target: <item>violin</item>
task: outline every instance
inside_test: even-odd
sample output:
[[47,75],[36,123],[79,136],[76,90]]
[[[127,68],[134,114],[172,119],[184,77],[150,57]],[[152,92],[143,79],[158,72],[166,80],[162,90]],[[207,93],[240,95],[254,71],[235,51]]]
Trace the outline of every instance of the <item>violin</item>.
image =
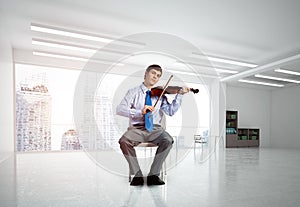
[[[168,85],[170,81],[173,77],[173,75],[171,75],[168,80],[165,86],[163,87],[155,87],[151,89],[150,96],[158,96],[158,98],[155,103],[154,105],[154,109],[155,107],[162,96],[164,94],[175,94],[179,92],[182,87],[176,86],[168,86]],[[191,91],[195,93],[197,93],[200,91],[197,89],[190,88]]]
[[[153,96],[161,96],[163,94],[177,94],[182,88],[183,87],[177,86],[168,86],[164,89],[163,87],[159,86],[157,87],[155,87],[151,89],[150,95]],[[199,89],[196,89],[190,88],[190,92],[191,91],[195,94],[199,92]]]

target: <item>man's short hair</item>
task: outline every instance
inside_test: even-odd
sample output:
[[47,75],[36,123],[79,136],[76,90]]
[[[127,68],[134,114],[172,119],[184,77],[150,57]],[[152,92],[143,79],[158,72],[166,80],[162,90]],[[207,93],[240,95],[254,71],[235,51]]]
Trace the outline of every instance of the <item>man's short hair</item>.
[[162,73],[162,69],[159,65],[155,64],[151,64],[153,65],[148,66],[146,70],[148,72],[152,69],[159,71]]

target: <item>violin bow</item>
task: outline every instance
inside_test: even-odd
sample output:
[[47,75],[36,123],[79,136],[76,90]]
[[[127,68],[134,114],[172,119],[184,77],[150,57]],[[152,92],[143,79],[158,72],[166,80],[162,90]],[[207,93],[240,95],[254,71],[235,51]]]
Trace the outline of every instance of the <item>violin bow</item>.
[[173,77],[173,75],[171,75],[168,80],[166,84],[163,89],[163,90],[159,97],[156,101],[154,105],[154,109],[160,99],[164,93],[170,81]]

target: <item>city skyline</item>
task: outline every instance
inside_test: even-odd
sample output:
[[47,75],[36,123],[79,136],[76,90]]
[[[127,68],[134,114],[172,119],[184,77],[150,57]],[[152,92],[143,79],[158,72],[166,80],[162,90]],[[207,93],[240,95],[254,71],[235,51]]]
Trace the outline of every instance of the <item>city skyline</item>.
[[[74,95],[78,77],[81,71],[75,70],[30,65],[16,64],[16,108],[17,122],[16,131],[17,129],[16,145],[18,152],[22,147],[18,144],[20,141],[20,131],[26,131],[29,125],[24,125],[25,129],[18,125],[19,120],[20,104],[25,104],[21,101],[20,96],[29,101],[31,95],[33,100],[37,97],[44,99],[43,104],[48,100],[49,104],[39,108],[31,106],[33,112],[41,115],[48,109],[49,115],[47,129],[51,128],[48,136],[50,137],[47,150],[60,151],[62,147],[62,143],[67,132],[75,129],[83,149],[92,150],[113,148],[119,150],[118,140],[128,125],[128,121],[122,117],[116,116],[114,108],[118,100],[114,99],[114,95],[119,86],[111,83],[119,83],[124,81],[124,76],[108,74],[101,83],[97,83],[95,78],[95,74],[88,74],[88,80],[84,88],[85,100],[90,107],[84,108],[82,118],[85,124],[76,127],[74,121],[73,107]],[[200,98],[201,102],[197,103],[197,109],[201,118],[199,129],[204,131],[209,129],[209,116],[210,112],[209,107],[209,97],[207,93],[199,93],[197,98]],[[180,110],[174,117],[167,117],[167,128],[171,134],[177,136],[180,130],[182,116]],[[190,87],[200,88],[200,91],[205,91],[205,87],[200,84],[195,84]],[[88,86],[91,84],[98,85],[96,91],[92,91],[94,86]],[[45,125],[42,122],[41,126]]]
[[21,87],[21,90],[18,90],[16,94],[16,135],[17,137],[16,142],[17,151],[47,151],[51,150],[51,97],[48,93],[47,87],[43,85],[38,85],[33,87]]

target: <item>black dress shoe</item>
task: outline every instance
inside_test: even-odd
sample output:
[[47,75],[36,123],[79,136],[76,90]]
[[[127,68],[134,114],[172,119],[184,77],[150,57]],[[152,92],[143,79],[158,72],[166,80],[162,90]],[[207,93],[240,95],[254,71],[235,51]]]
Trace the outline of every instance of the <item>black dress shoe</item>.
[[148,186],[153,185],[164,185],[165,183],[165,182],[161,180],[158,176],[154,175],[150,175],[152,176],[148,176],[147,179],[147,184]]
[[143,185],[144,183],[143,175],[141,170],[137,171],[135,175],[134,176],[134,177],[131,181],[130,185],[136,186]]
[[133,177],[133,178],[130,184],[132,186],[142,186],[144,184],[144,180],[143,177],[137,176]]

